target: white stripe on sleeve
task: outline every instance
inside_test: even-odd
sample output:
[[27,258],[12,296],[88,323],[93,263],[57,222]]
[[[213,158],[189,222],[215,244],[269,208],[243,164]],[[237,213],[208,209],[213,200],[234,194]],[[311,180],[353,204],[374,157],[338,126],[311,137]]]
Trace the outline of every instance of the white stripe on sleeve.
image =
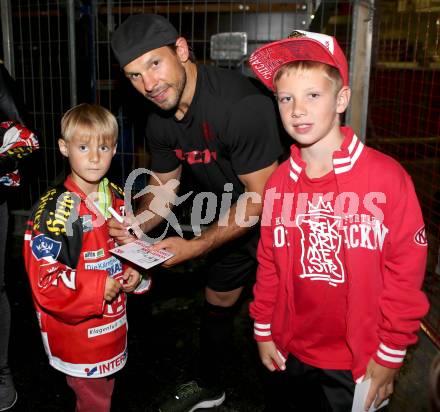
[[258,336],[270,336],[271,334],[271,332],[269,331],[259,331],[258,329],[254,329],[254,334]]

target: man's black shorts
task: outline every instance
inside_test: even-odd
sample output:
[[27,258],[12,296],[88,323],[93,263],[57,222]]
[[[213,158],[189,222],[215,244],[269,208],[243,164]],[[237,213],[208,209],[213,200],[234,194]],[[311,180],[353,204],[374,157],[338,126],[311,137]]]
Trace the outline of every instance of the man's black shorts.
[[206,286],[215,291],[220,292],[227,292],[238,288],[244,286],[248,279],[254,276],[257,264],[256,255],[256,251],[259,238],[259,226],[248,232],[243,236],[232,241],[215,250],[208,255],[207,264],[207,279]]

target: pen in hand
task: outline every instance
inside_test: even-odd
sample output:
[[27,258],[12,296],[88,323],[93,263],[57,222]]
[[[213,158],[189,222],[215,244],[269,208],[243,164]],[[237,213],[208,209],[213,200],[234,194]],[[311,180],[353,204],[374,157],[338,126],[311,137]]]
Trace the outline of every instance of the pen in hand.
[[[110,205],[107,210],[108,210],[113,217],[120,223],[122,224],[123,222],[123,217],[118,214]],[[130,235],[137,238],[136,234],[133,228],[131,227],[127,227],[127,230]]]

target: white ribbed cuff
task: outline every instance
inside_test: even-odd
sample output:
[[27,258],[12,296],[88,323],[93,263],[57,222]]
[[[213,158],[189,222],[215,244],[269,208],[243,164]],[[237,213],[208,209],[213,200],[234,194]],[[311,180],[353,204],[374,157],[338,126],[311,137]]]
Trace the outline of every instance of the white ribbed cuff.
[[377,352],[377,356],[381,359],[388,362],[395,363],[402,363],[406,354],[406,350],[399,350],[390,348],[384,344],[382,343],[381,343]]
[[269,336],[271,335],[271,331],[270,330],[271,324],[264,324],[255,322],[254,325],[254,334],[257,336]]

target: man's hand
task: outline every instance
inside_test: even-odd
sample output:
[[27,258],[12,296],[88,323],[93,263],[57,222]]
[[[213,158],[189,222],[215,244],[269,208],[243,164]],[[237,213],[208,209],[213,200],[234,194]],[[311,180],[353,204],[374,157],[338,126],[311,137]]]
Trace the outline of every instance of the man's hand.
[[174,256],[166,261],[162,265],[163,267],[168,268],[176,265],[187,260],[195,258],[201,255],[206,251],[207,247],[204,246],[204,243],[201,239],[197,238],[191,240],[187,240],[176,236],[167,238],[153,245],[153,249],[157,250],[161,249],[165,249],[170,252],[174,254]]
[[[114,218],[107,220],[107,224],[109,229],[109,233],[112,238],[120,245],[132,242],[138,238],[142,237],[143,232],[139,227],[134,217],[124,216],[124,222],[120,223]],[[136,236],[132,236],[128,231],[129,226],[136,232]]]
[[[213,223],[208,229],[202,232],[201,236],[188,240],[178,237],[173,237],[167,238],[155,244],[153,249],[166,249],[176,255],[164,262],[162,266],[167,268],[173,266],[190,259],[198,257],[228,242],[241,236],[249,230],[251,225],[246,224],[242,225],[237,222],[238,203],[234,203],[225,215],[229,218],[222,218],[222,225],[217,222]],[[255,203],[244,196],[245,201],[239,207],[246,209],[240,212],[241,219],[246,223],[253,220],[256,222],[261,214],[262,208],[261,198],[265,183],[270,175],[277,168],[277,161],[263,169],[244,175],[238,176],[245,188],[246,192],[257,195],[259,201]],[[144,224],[143,229],[147,230]]]
[[286,361],[279,351],[277,349],[273,341],[269,341],[265,342],[257,342],[260,358],[262,362],[266,367],[268,369],[272,372],[276,370],[285,370],[285,363]]
[[122,286],[122,290],[127,293],[133,292],[138,286],[141,281],[141,277],[140,273],[136,270],[132,268],[127,268],[122,277],[123,281]]
[[374,405],[376,408],[393,393],[394,381],[399,369],[389,368],[378,364],[372,359],[369,360],[364,380],[370,378],[371,378],[371,384],[364,406],[365,411],[368,411],[374,400]]
[[114,300],[118,295],[122,286],[119,281],[116,280],[110,277],[107,277],[105,285],[104,296],[105,301],[110,302]]

